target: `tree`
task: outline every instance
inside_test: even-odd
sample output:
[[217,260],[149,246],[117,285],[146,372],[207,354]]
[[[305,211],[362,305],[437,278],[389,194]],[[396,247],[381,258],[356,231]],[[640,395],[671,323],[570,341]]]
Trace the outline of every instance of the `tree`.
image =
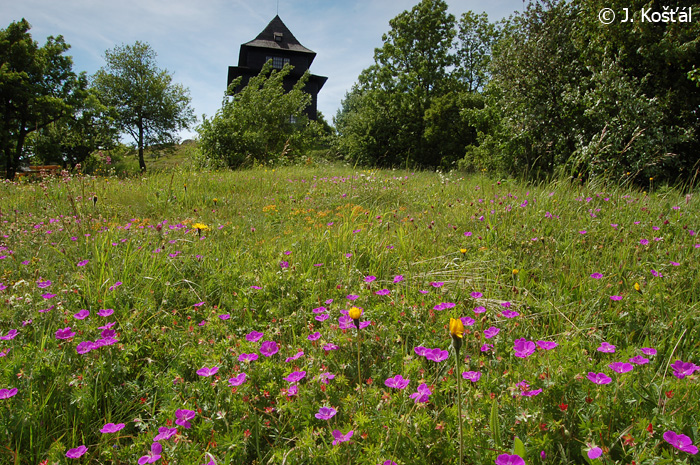
[[0,154],[4,162],[6,178],[12,179],[25,155],[25,143],[29,134],[45,127],[67,115],[72,113],[77,102],[80,82],[72,70],[72,59],[64,54],[69,48],[61,36],[48,38],[46,43],[41,49],[29,34],[30,24],[23,18],[20,22],[14,22],[6,29],[0,30]]
[[140,169],[145,172],[144,149],[149,146],[160,144],[170,144],[176,141],[176,132],[187,127],[196,120],[190,104],[189,90],[181,85],[173,83],[171,74],[166,70],[159,69],[156,64],[156,54],[148,44],[137,41],[134,45],[121,45],[105,52],[106,66],[100,69],[93,77],[93,86],[102,102],[113,109],[113,116],[120,131],[127,133],[133,138],[137,145]]
[[459,22],[458,39],[458,45],[456,54],[457,62],[456,77],[465,84],[468,92],[482,91],[489,78],[489,67],[491,60],[491,50],[499,35],[499,29],[498,24],[490,23],[486,13],[477,14],[469,10],[462,15]]
[[197,129],[200,136],[201,148],[206,158],[215,164],[220,164],[233,168],[237,168],[247,163],[256,162],[269,162],[278,157],[292,157],[300,153],[308,146],[316,132],[317,124],[309,121],[304,111],[311,102],[311,96],[302,90],[310,74],[306,72],[288,93],[284,88],[284,78],[292,71],[292,66],[287,64],[280,70],[273,70],[271,60],[264,65],[258,76],[252,77],[242,90],[232,96],[229,95],[241,84],[241,77],[235,80],[229,85],[229,90],[223,100],[221,109],[210,119],[204,117],[202,123]]
[[[336,119],[336,125],[341,135],[338,148],[349,158],[353,152],[358,157],[382,165],[396,165],[410,162],[425,166],[438,166],[441,160],[434,144],[426,138],[427,124],[436,120],[435,113],[426,119],[426,115],[435,101],[455,89],[455,82],[449,71],[456,63],[452,50],[455,33],[455,17],[447,12],[447,4],[442,0],[423,0],[409,11],[405,11],[390,21],[391,30],[382,37],[383,46],[375,50],[374,59],[375,63],[360,74],[358,86],[345,98],[352,98],[352,103],[343,106]],[[345,115],[341,114],[350,108],[356,115]],[[444,101],[440,101],[440,106],[444,107]]]

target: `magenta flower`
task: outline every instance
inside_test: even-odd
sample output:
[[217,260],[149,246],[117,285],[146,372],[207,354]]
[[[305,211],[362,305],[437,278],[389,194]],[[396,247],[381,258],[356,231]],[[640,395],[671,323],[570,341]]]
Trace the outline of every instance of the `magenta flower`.
[[614,301],[618,301],[622,300],[622,296],[614,295],[609,297],[611,298],[610,299]]
[[239,355],[238,360],[240,362],[244,362],[249,363],[254,361],[258,359],[258,355],[254,353],[249,354],[243,353]]
[[460,319],[464,326],[472,326],[475,324],[475,320],[473,318],[467,317],[461,317]]
[[37,281],[36,283],[38,288],[39,288],[43,289],[48,287],[53,283],[49,280],[45,280],[47,281]]
[[274,341],[267,341],[263,342],[260,349],[260,353],[265,356],[269,357],[277,353],[279,349],[277,343]]
[[475,291],[470,294],[472,298],[477,299],[481,298],[484,295],[480,292]]
[[291,373],[286,377],[282,379],[290,383],[296,383],[298,382],[306,376],[306,371],[295,371]]
[[375,292],[376,295],[380,295],[382,296],[389,295],[391,291],[387,289],[382,289],[380,290]]
[[673,431],[669,430],[663,434],[663,439],[674,447],[684,452],[694,455],[698,454],[698,448],[692,444],[691,439],[687,436],[683,434],[678,434]]
[[287,389],[287,396],[290,397],[294,396],[298,394],[298,385],[294,384]]
[[409,396],[414,399],[414,403],[424,403],[428,402],[428,399],[432,392],[426,384],[422,382],[418,387],[416,392]]
[[323,345],[323,350],[327,352],[328,352],[339,349],[339,345],[338,347],[337,345],[330,343]]
[[328,420],[334,416],[335,416],[337,412],[335,408],[329,407],[320,407],[319,412],[315,414],[315,418],[322,420]]
[[294,361],[298,359],[304,355],[304,352],[300,350],[294,356],[288,357],[285,359],[285,363],[290,363],[288,362]]
[[247,375],[245,372],[241,373],[235,377],[229,379],[229,385],[232,386],[240,386],[246,381]]
[[154,443],[162,440],[168,440],[174,436],[177,432],[177,428],[160,427],[158,430],[160,432],[153,439]]
[[612,380],[612,379],[603,373],[599,373],[589,372],[587,376],[588,379],[592,382],[596,384],[602,385],[603,384],[609,384]]
[[474,383],[478,382],[482,374],[478,371],[468,371],[462,373],[462,377],[465,379]]
[[436,349],[431,349],[427,351],[425,357],[429,360],[436,362],[440,362],[445,360],[448,358],[449,354],[447,350],[443,350],[439,348],[434,348]]
[[10,388],[12,389],[0,389],[0,400],[8,399],[16,395],[19,389],[15,388]]
[[148,454],[139,458],[138,463],[139,465],[143,465],[147,463],[153,463],[157,461],[161,458],[162,448],[161,444],[158,442],[153,442],[151,448]]
[[501,454],[496,458],[495,463],[497,465],[525,465],[525,461],[517,454],[512,455],[506,454]]
[[597,349],[597,351],[605,353],[615,353],[617,347],[607,342],[602,342],[600,346]]
[[252,331],[246,335],[245,338],[248,342],[256,342],[262,338],[264,334],[265,333],[254,331]]
[[365,276],[364,280],[366,283],[370,283],[376,280],[377,279],[376,276],[369,275],[371,276]]
[[318,321],[321,322],[326,320],[330,317],[329,315],[324,313],[325,314],[320,314],[315,316],[314,318]]
[[526,358],[535,352],[536,346],[534,342],[526,340],[525,338],[515,340],[514,344],[515,356],[521,358]]
[[603,278],[603,275],[600,273],[596,273],[598,272],[590,274],[592,275],[589,276],[594,279],[599,279]]
[[62,339],[60,340],[68,339],[72,338],[76,333],[72,331],[70,327],[65,327],[67,328],[56,330],[55,335],[56,339]]
[[485,353],[489,351],[493,350],[494,346],[493,344],[485,344],[481,346],[480,351]]
[[327,385],[329,381],[335,378],[335,375],[331,373],[325,372],[323,373],[322,373],[318,376],[318,380],[322,383]]
[[676,360],[671,366],[674,371],[674,376],[679,379],[683,379],[687,376],[692,375],[696,371],[700,371],[700,366],[695,365],[691,362],[683,362],[680,360]]
[[558,346],[559,345],[555,342],[551,341],[546,341],[538,340],[536,343],[539,348],[545,350],[551,350]]
[[430,282],[430,285],[435,288],[439,288],[443,286],[444,284],[444,282]]
[[317,314],[326,313],[327,311],[326,307],[320,306],[322,307],[319,307],[315,308],[311,311],[315,314]]
[[230,319],[231,315],[229,314],[221,314],[217,316],[220,318],[220,319],[225,321],[226,320]]
[[117,287],[122,285],[123,283],[119,281],[118,280],[115,284],[109,287],[109,290],[112,291],[117,288]]
[[500,313],[506,318],[512,318],[516,317],[520,315],[517,311],[511,310],[505,310]]
[[206,303],[203,301],[201,301],[195,304],[193,304],[193,307],[199,307],[204,305]]
[[112,423],[108,423],[104,425],[100,431],[101,433],[106,434],[113,433],[117,432],[121,430],[125,427],[125,424],[123,423],[116,424]]
[[400,282],[404,279],[403,275],[396,275],[393,280],[394,285],[395,284]]
[[219,367],[214,366],[210,368],[209,368],[205,366],[197,371],[196,373],[200,376],[204,377],[208,377],[212,376],[218,372],[219,368]]
[[87,447],[85,445],[81,445],[76,448],[69,449],[66,453],[66,457],[74,459],[79,458],[84,455],[87,451]]
[[306,337],[308,338],[307,339],[311,341],[315,341],[319,339],[321,336],[320,332],[315,332]]
[[81,267],[87,265],[89,262],[89,260],[85,259],[87,260],[82,260],[77,263],[78,264],[76,265]]
[[657,350],[653,348],[642,348],[641,351],[644,354],[648,356],[652,356],[657,354]]
[[0,336],[0,340],[11,340],[15,338],[18,333],[18,330],[16,329],[12,329],[8,331],[6,335],[2,336]]
[[113,309],[100,309],[97,313],[98,315],[102,317],[106,317],[111,315],[115,312],[114,311]]
[[281,261],[279,264],[280,268],[283,269],[289,268],[289,262],[287,261]]
[[42,294],[41,297],[48,300],[56,296],[56,294],[48,293],[44,293],[46,294]]
[[653,269],[651,269],[651,274],[655,277],[663,277],[663,275],[659,272],[658,272]]
[[645,239],[642,239],[638,242],[642,245],[647,245],[649,244],[649,240]]
[[344,435],[338,430],[334,430],[333,429],[332,434],[334,438],[332,445],[336,445],[340,443],[349,441],[352,436],[353,436],[354,432],[355,431],[351,430],[347,433]]
[[587,453],[588,457],[593,460],[599,458],[602,454],[603,450],[599,447],[594,447],[590,449],[589,449]]
[[512,304],[510,303],[512,302],[505,301],[507,302],[502,302],[500,305],[505,308],[510,308]]
[[649,359],[646,358],[641,356],[635,356],[631,358],[630,357],[629,362],[636,365],[643,365],[649,363]]
[[403,389],[407,387],[410,382],[410,379],[405,379],[400,375],[396,375],[395,377],[386,379],[384,384],[388,387],[398,389]]
[[528,390],[521,392],[521,396],[533,397],[536,396],[542,392],[542,388],[535,390]]
[[76,346],[76,350],[78,354],[84,354],[90,352],[90,351],[98,348],[94,342],[90,341],[83,341]]
[[349,294],[351,295],[347,295],[346,298],[348,300],[353,301],[359,298],[359,295]]
[[497,335],[500,331],[500,329],[495,327],[489,327],[489,328],[483,331],[484,336],[487,340]]
[[486,308],[482,306],[478,306],[473,309],[474,313],[478,314],[483,313],[486,311]]
[[175,411],[176,417],[176,421],[175,423],[187,429],[191,428],[191,424],[188,422],[196,416],[196,412],[192,410],[183,409],[179,409]]
[[612,370],[618,373],[625,373],[633,370],[633,365],[629,363],[623,362],[615,362],[608,365]]
[[85,309],[81,309],[81,310],[72,316],[77,319],[82,320],[88,317],[90,313],[89,311]]

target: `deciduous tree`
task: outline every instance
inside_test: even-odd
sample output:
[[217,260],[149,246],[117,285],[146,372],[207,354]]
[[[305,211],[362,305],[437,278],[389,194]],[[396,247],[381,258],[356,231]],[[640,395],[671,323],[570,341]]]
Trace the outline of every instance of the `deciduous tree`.
[[138,149],[139,164],[142,171],[146,170],[144,151],[146,147],[158,144],[169,144],[175,142],[177,131],[188,128],[195,120],[194,113],[190,105],[189,90],[181,85],[172,82],[172,76],[167,70],[158,68],[156,62],[156,53],[148,44],[138,41],[133,45],[121,45],[105,52],[106,66],[100,69],[93,77],[93,85],[103,103],[113,109],[113,115],[119,129],[132,137]]

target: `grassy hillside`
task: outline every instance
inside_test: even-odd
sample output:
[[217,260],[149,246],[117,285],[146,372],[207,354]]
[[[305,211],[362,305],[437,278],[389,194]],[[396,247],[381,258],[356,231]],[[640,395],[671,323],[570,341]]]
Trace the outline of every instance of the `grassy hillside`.
[[[700,199],[670,190],[642,192],[565,181],[536,185],[449,174],[395,171],[357,171],[344,167],[291,168],[232,172],[163,172],[126,180],[77,176],[28,185],[0,184],[1,235],[0,327],[0,463],[147,463],[324,463],[458,463],[461,440],[464,463],[493,463],[505,454],[518,454],[528,463],[698,463],[691,447],[665,433],[683,434],[697,446],[700,349]],[[449,332],[458,319],[464,327],[458,355]]]

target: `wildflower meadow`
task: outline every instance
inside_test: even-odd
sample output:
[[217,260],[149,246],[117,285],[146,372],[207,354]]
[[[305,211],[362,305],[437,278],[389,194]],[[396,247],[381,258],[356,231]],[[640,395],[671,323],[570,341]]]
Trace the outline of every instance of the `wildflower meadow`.
[[700,464],[700,234],[700,198],[675,189],[652,185],[647,191],[567,179],[537,184],[467,175],[389,170],[363,171],[340,165],[216,172],[176,171],[124,179],[68,173],[34,182],[0,183],[0,464],[456,464]]

